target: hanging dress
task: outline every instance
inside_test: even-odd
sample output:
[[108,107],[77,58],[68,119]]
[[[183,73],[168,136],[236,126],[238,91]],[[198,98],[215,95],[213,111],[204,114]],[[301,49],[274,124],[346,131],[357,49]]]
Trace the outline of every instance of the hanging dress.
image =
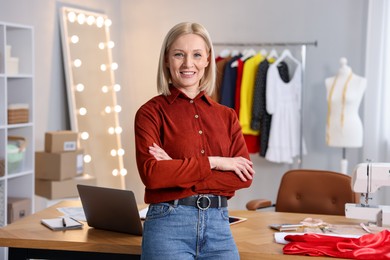
[[[266,110],[266,83],[267,73],[269,66],[270,62],[265,58],[260,64],[257,72],[254,91],[253,96],[252,117],[251,124],[251,128],[255,130],[260,130],[260,149],[259,154],[261,157],[265,157],[268,146],[269,136],[272,118],[272,117]],[[288,65],[282,60],[277,66],[280,76],[284,82],[288,82],[290,80],[289,77]],[[275,61],[274,59],[271,59],[271,63]]]
[[[302,83],[302,70],[300,62],[297,64],[290,81],[284,82],[280,76],[278,69],[279,62],[277,61],[270,65],[267,73],[266,94],[266,107],[267,111],[272,117],[268,146],[265,158],[270,161],[278,163],[293,163],[294,157],[300,154],[300,122],[301,118],[300,114]],[[306,154],[304,141],[302,139],[302,152]]]

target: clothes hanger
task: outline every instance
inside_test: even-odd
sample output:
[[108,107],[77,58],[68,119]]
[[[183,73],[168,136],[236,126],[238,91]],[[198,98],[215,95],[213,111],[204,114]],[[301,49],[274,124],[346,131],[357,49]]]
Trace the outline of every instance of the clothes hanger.
[[267,57],[267,59],[275,58],[276,60],[278,58],[278,54],[276,50],[274,49],[272,49],[269,53]]
[[225,58],[229,56],[230,54],[230,50],[228,49],[223,49],[219,54],[220,57]]
[[236,56],[240,54],[239,50],[235,49],[236,50],[232,50],[231,55],[232,57]]
[[288,58],[298,65],[301,63],[291,54],[291,53],[289,49],[284,49],[280,57],[275,61],[275,64],[279,63],[287,58]]
[[267,50],[265,49],[261,49],[260,52],[261,55],[265,57],[267,56]]
[[[243,56],[239,59],[243,61],[244,61],[252,56],[256,55],[256,51],[253,49],[245,49],[243,52]],[[237,67],[238,65],[238,61],[234,61],[231,65],[231,68]]]
[[256,51],[253,49],[247,49],[241,58],[242,61],[243,59],[243,61],[251,57],[252,56],[256,55]]

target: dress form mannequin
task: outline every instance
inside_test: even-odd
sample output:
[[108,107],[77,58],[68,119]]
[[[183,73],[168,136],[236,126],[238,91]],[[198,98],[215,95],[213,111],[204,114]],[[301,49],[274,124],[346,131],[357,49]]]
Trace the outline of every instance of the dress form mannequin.
[[327,118],[326,141],[328,146],[335,147],[339,147],[343,148],[342,172],[346,173],[347,163],[345,157],[345,148],[357,148],[362,146],[363,142],[363,127],[362,122],[359,116],[359,107],[363,97],[366,87],[366,79],[353,73],[351,68],[347,64],[347,58],[341,58],[340,61],[341,66],[336,76],[328,78],[325,81],[327,92],[328,113]]

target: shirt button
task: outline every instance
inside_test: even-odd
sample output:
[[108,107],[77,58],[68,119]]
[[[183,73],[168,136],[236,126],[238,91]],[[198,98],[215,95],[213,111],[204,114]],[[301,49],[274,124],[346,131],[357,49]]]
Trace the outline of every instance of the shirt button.
[[206,153],[205,152],[202,148],[201,153],[202,154]]
[[195,118],[199,118],[199,115],[195,115]]
[[190,103],[194,103],[194,101],[192,100],[190,100]]
[[202,134],[203,133],[202,130],[199,130],[199,134]]

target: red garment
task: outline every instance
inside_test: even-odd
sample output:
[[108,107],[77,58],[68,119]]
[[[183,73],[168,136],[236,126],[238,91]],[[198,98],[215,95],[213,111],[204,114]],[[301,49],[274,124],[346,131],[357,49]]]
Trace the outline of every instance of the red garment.
[[347,238],[315,234],[293,235],[287,235],[284,239],[291,242],[284,246],[283,250],[284,254],[314,256],[326,256],[353,259],[373,259],[377,260],[382,259],[390,259],[390,230],[383,230],[382,232],[375,234],[368,234],[364,235],[359,238]]
[[216,62],[218,62],[222,60],[223,59],[225,59],[223,57],[219,56],[218,55],[215,59]]
[[244,134],[244,139],[248,149],[248,152],[252,154],[257,153],[259,153],[260,149],[260,136],[258,135]]
[[[160,95],[153,98],[143,105],[136,113],[135,122],[136,161],[140,176],[145,186],[145,203],[157,203],[182,198],[196,194],[212,194],[232,197],[237,189],[250,187],[251,181],[242,182],[233,171],[225,171],[211,170],[208,156],[236,157],[241,156],[249,159],[248,152],[235,111],[214,101],[202,92],[193,100],[174,87],[170,88],[171,95],[166,96]],[[153,156],[149,154],[148,149],[154,142],[158,145],[174,160],[165,160],[157,161]]]

